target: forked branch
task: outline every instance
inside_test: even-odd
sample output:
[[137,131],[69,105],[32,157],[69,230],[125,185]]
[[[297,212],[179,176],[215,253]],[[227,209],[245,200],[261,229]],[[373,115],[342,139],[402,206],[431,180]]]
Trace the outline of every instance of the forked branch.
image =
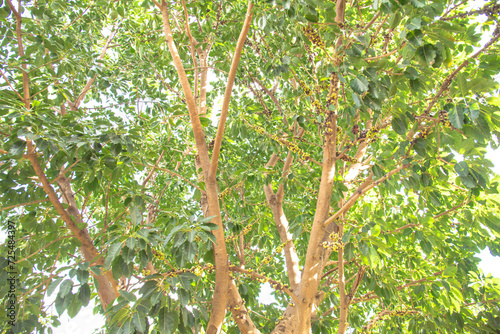
[[253,3],[249,2],[244,23],[237,44],[233,58],[227,82],[223,101],[221,109],[221,114],[215,139],[209,175],[213,178],[215,178],[223,135],[228,113],[232,90],[234,83],[239,62],[244,44],[251,24]]

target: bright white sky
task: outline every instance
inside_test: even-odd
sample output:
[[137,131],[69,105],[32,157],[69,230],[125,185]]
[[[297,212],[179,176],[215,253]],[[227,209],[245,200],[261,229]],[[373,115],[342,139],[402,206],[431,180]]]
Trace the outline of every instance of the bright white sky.
[[[102,315],[93,315],[93,300],[87,307],[83,307],[76,317],[72,319],[68,316],[66,312],[60,317],[61,326],[52,329],[54,334],[87,334],[92,333],[102,327],[105,321]],[[481,260],[479,267],[486,274],[490,274],[495,277],[500,277],[500,257],[493,257],[487,248],[477,255]],[[262,304],[267,304],[275,302],[275,298],[270,294],[274,291],[267,282],[263,287],[259,299]],[[486,156],[496,165],[493,169],[496,174],[500,175],[500,150],[494,151],[490,149]],[[487,2],[482,0],[477,0],[472,2],[471,8],[480,8]],[[6,235],[0,230],[0,243],[4,243]],[[57,294],[57,290],[52,295],[46,302],[51,303]],[[489,36],[485,35],[482,42],[483,44],[488,40]],[[52,307],[52,314],[58,315],[54,307]]]

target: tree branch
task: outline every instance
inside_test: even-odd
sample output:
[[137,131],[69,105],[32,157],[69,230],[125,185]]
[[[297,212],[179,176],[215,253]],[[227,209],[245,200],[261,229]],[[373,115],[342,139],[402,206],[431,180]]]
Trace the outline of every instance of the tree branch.
[[216,241],[213,246],[214,257],[215,261],[215,286],[212,301],[212,308],[209,321],[206,329],[207,334],[215,334],[220,332],[226,314],[229,278],[229,272],[228,257],[225,242],[223,221],[222,223],[215,173],[210,175],[210,162],[203,129],[199,118],[197,106],[183,65],[176,46],[174,42],[169,20],[169,15],[166,1],[162,0],[160,5],[166,42],[173,60],[185,96],[198,154],[195,160],[196,168],[201,167],[204,177],[206,190],[202,205],[205,217],[214,216],[212,222],[216,224],[219,228],[213,231]]
[[18,92],[11,84],[7,77],[6,76],[3,72],[3,71],[0,70],[0,72],[2,76],[15,94],[19,97],[21,101],[24,101],[24,99]]
[[[267,202],[271,209],[274,221],[276,225],[281,241],[284,245],[285,259],[290,286],[293,290],[297,289],[300,282],[300,277],[299,260],[292,236],[289,232],[289,223],[283,210],[283,189],[284,179],[279,187],[278,192],[281,195],[275,195],[270,184],[264,186],[264,190]],[[290,150],[289,152],[283,168],[283,176],[288,171],[293,161],[293,157]],[[278,157],[274,152],[265,167],[274,167],[278,160]]]
[[236,322],[241,333],[256,334],[260,334],[260,331],[256,327],[249,315],[244,303],[239,294],[236,286],[232,278],[229,283],[228,295],[229,297],[229,310],[232,312],[234,321]]
[[155,164],[152,168],[150,172],[149,172],[147,176],[144,180],[142,184],[143,187],[147,186],[146,185],[153,175],[155,171],[155,169],[157,169],[160,162],[164,155],[165,151],[163,149],[162,151],[159,158],[157,160]]
[[[443,273],[443,269],[433,274],[432,275],[425,278],[407,283],[408,284],[401,285],[397,287],[396,288],[397,291],[400,291],[406,288],[417,285],[421,283],[425,282],[434,276],[435,277],[440,275]],[[376,295],[376,293],[372,291],[358,298],[353,299],[353,303],[365,302],[369,300],[380,298],[380,297]]]
[[230,266],[230,270],[236,272],[242,273],[248,276],[258,280],[263,280],[270,283],[276,290],[282,291],[284,292],[292,298],[295,302],[299,302],[298,297],[286,286],[274,280],[267,278],[267,277],[256,272],[251,270],[245,269],[235,266]]
[[[91,88],[97,77],[96,73],[93,78],[89,79],[82,91],[76,99],[71,105],[70,103],[70,109],[74,111],[77,110],[80,104],[83,100],[85,96]],[[104,59],[104,57],[112,41],[118,30],[119,29],[115,26],[112,31],[105,44],[98,59],[100,60]]]
[[39,200],[36,200],[31,202],[18,204],[13,205],[6,207],[0,208],[0,212],[6,210],[7,210],[18,207],[31,205],[40,203],[45,202],[50,200],[48,199],[43,199]]
[[[39,163],[37,156],[30,141],[27,142],[28,150],[27,157],[42,184],[44,190],[47,194],[52,204],[66,225],[81,244],[81,250],[86,261],[94,262],[100,265],[104,264],[104,260],[95,247],[86,229],[79,229],[72,216],[81,221],[81,216],[78,211],[74,199],[74,195],[70,193],[70,189],[64,189],[65,182],[68,182],[65,177],[60,178],[58,182],[65,197],[69,204],[67,212],[59,201],[58,197],[48,180],[42,168]],[[98,278],[100,284],[99,293],[104,308],[116,298],[118,294],[116,281],[112,278],[112,273],[108,271],[105,275],[100,275]]]
[[221,109],[221,113],[213,150],[209,174],[211,177],[215,178],[223,135],[228,113],[229,105],[232,91],[241,54],[250,26],[252,18],[252,12],[253,4],[249,1],[244,23],[236,46],[227,82],[223,101]]
[[333,222],[343,213],[350,209],[361,196],[363,196],[370,190],[390,177],[403,169],[408,168],[411,164],[404,164],[395,169],[388,173],[378,180],[373,182],[370,176],[349,199],[336,213],[325,221],[324,224],[326,226]]
[[[25,56],[23,44],[22,39],[22,30],[21,32],[22,18],[20,13],[21,7],[21,1],[18,2],[19,12],[15,7],[10,0],[6,0],[7,4],[13,13],[16,19],[16,35],[17,39],[19,56],[24,57]],[[29,78],[26,61],[21,64],[22,68],[23,90],[23,101],[25,105],[26,109],[30,109],[30,101]]]
[[63,236],[53,240],[35,252],[24,258],[17,261],[15,262],[18,263],[23,262],[37,254],[52,244],[61,240],[68,238],[72,238],[75,236]]
[[162,0],[161,5],[155,1],[156,5],[160,7],[162,15],[164,33],[166,41],[168,47],[178,74],[179,78],[184,94],[189,113],[190,119],[201,164],[206,181],[208,178],[207,172],[208,174],[210,164],[208,152],[206,145],[204,132],[199,118],[195,100],[183,65],[174,41],[169,21],[169,17],[166,0]]
[[458,73],[470,63],[470,61],[476,58],[497,41],[500,37],[500,31],[498,25],[495,29],[493,36],[482,48],[475,53],[469,58],[465,60],[445,79],[439,90],[431,100],[423,114],[425,116],[429,114],[432,108],[437,102],[437,101],[449,88],[453,80]]

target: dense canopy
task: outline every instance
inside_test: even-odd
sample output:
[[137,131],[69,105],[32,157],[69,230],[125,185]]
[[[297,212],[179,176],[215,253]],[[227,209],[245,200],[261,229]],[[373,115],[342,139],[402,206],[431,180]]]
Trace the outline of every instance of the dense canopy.
[[[48,333],[65,311],[71,317],[95,300],[95,312],[105,315],[107,333],[500,333],[500,280],[485,276],[478,268],[478,253],[485,248],[500,256],[499,181],[484,154],[499,143],[500,116],[497,77],[500,71],[499,6],[494,0],[475,10],[465,1],[388,0],[372,1],[281,0],[252,2],[235,1],[83,0],[0,1],[0,130],[1,228],[7,236],[0,256],[0,328],[11,333]],[[269,282],[277,302],[267,305],[259,302],[259,292]]]

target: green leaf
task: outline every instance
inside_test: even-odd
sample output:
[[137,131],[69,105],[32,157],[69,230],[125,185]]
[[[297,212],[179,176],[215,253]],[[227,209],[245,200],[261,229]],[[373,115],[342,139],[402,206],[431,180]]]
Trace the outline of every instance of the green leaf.
[[122,326],[123,334],[134,334],[134,332],[135,332],[132,324],[132,320],[129,318]]
[[105,266],[106,270],[109,270],[110,267],[112,262],[117,255],[119,254],[122,247],[122,243],[120,242],[116,243],[114,243],[110,245],[109,249],[108,249],[105,261]]
[[122,145],[119,143],[115,144],[112,144],[111,147],[111,151],[112,155],[117,156],[121,153],[122,149]]
[[206,127],[210,125],[211,123],[210,119],[209,119],[206,117],[199,117],[201,125],[204,127]]
[[63,279],[64,278],[57,278],[51,282],[47,288],[47,296],[50,296],[53,292],[55,289]]
[[137,299],[135,295],[131,293],[124,290],[119,290],[120,295],[126,299],[127,300],[133,302],[135,302]]
[[146,315],[142,313],[138,312],[135,312],[133,316],[133,322],[136,330],[140,333],[144,333],[146,330],[146,325],[147,327],[146,321],[147,323]]
[[[198,219],[197,222],[203,222],[201,223],[209,222],[216,216],[210,216],[208,217],[203,217]],[[206,226],[210,225],[214,225],[216,224],[212,224],[208,223],[207,225],[206,223]]]
[[376,267],[379,262],[379,257],[376,250],[372,247],[369,247],[368,256],[371,268],[372,267]]
[[353,79],[350,83],[350,86],[356,93],[361,94],[366,93],[364,92],[368,91],[369,85],[367,78],[362,75],[358,75],[357,77]]
[[463,129],[464,119],[463,109],[451,104],[447,104],[444,109],[448,111],[448,117],[450,122],[452,126],[458,129]]
[[157,285],[156,281],[148,281],[140,288],[139,293],[143,295],[143,298],[146,297],[157,289]]
[[377,224],[373,226],[371,230],[371,236],[374,237],[378,237],[381,231],[381,229],[380,225]]
[[457,271],[458,267],[456,266],[450,266],[445,269],[442,275],[444,277],[454,277]]
[[176,254],[176,259],[179,264],[179,265],[183,266],[187,263],[193,261],[195,257],[198,250],[197,244],[193,242],[191,242],[185,241],[179,249]]
[[405,137],[407,129],[406,122],[405,123],[406,118],[403,116],[401,117],[393,117],[391,124],[394,131],[401,136]]
[[160,308],[158,322],[158,327],[160,334],[170,334],[174,332],[177,327],[178,321],[178,317],[177,313],[173,312],[169,312],[167,308]]
[[353,243],[349,243],[345,245],[344,250],[344,259],[347,261],[351,261],[354,257],[354,250],[355,248]]
[[76,275],[78,281],[83,284],[87,282],[89,277],[89,272],[86,270],[77,270]]
[[57,313],[60,315],[66,310],[69,305],[69,304],[71,301],[71,295],[67,295],[66,297],[56,297],[56,299],[54,303]]
[[308,14],[306,14],[305,17],[307,20],[308,21],[313,23],[317,23],[318,21],[318,19],[316,15]]
[[369,251],[368,247],[369,247],[367,243],[365,241],[361,241],[358,246],[360,250],[363,255],[368,255],[368,251]]
[[412,80],[417,79],[418,79],[420,75],[416,69],[412,67],[409,67],[405,70],[404,75],[404,76]]
[[126,308],[124,307],[120,309],[115,313],[111,319],[110,323],[108,324],[112,325],[116,323],[121,323],[123,319],[125,319],[127,316],[129,312],[130,311]]
[[150,301],[146,299],[141,299],[136,305],[135,307],[138,312],[146,314],[147,313],[151,310],[152,306]]
[[21,140],[17,140],[11,147],[9,150],[9,154],[13,155],[14,156],[19,156],[23,154],[26,146],[26,142]]
[[58,294],[58,297],[63,298],[69,293],[71,292],[73,285],[73,281],[69,279],[66,279],[61,283]]
[[104,163],[108,168],[113,169],[117,166],[117,161],[116,159],[111,157],[108,157],[104,159]]
[[73,318],[77,315],[80,310],[82,306],[82,304],[80,298],[76,298],[76,296],[72,296],[71,301],[67,309],[68,316],[71,318]]
[[3,6],[5,7],[0,8],[0,19],[4,19],[8,17],[11,13],[11,11],[9,7],[7,6]]
[[418,48],[417,49],[417,53],[420,57],[427,65],[431,66],[435,63],[437,54],[437,50],[435,46],[432,44],[425,44],[425,45]]
[[468,164],[464,161],[458,162],[460,163],[455,164],[454,169],[457,173],[458,175],[462,177],[467,177],[465,176],[469,175],[469,168]]
[[410,44],[416,47],[422,46],[423,36],[423,34],[421,30],[412,30],[407,33],[406,38]]
[[130,209],[130,218],[132,222],[134,225],[138,225],[142,220],[143,216],[142,217],[142,212],[140,207],[136,205],[132,205]]
[[122,17],[126,16],[125,15],[123,6],[118,6],[117,9],[117,13]]
[[461,176],[459,177],[462,183],[468,188],[475,188],[477,184],[477,182],[473,176],[469,174],[470,175],[465,176]]
[[79,290],[79,296],[81,303],[83,306],[87,306],[89,304],[91,293],[89,285],[86,283],[84,284],[82,284]]
[[420,29],[421,27],[421,21],[422,21],[420,17],[416,18],[414,18],[406,24],[406,29],[409,30],[413,30]]
[[216,224],[212,223],[207,223],[201,226],[201,227],[207,230],[216,230],[220,227]]

